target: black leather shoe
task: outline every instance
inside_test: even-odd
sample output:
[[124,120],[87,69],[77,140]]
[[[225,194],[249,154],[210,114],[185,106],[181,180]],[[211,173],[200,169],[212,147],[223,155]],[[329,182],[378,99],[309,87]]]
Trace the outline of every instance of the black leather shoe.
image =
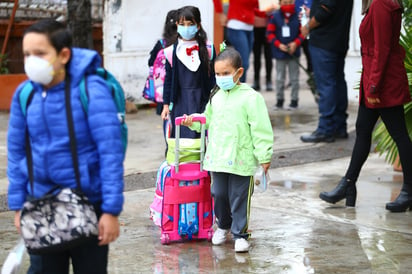
[[337,132],[334,134],[334,138],[337,139],[348,139],[348,133],[346,132]]
[[326,142],[328,143],[336,141],[334,137],[335,136],[322,134],[316,131],[315,131],[309,135],[304,135],[300,137],[301,141],[304,142],[310,142],[315,143],[322,142]]
[[405,212],[409,207],[409,209],[412,208],[412,195],[410,195],[404,190],[402,190],[397,198],[392,202],[387,203],[386,205],[386,209],[392,212]]

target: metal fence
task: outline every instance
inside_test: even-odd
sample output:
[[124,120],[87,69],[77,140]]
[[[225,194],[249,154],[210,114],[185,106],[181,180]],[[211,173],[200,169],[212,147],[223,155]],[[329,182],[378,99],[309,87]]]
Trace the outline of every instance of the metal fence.
[[[67,9],[67,0],[18,0],[18,6],[15,17],[18,19],[29,20],[43,18],[58,18],[62,20],[66,17]],[[91,0],[92,7],[91,12],[93,21],[102,21],[103,15],[103,0]],[[14,5],[14,1],[10,0],[5,1],[0,1],[0,19],[6,19],[10,18]]]

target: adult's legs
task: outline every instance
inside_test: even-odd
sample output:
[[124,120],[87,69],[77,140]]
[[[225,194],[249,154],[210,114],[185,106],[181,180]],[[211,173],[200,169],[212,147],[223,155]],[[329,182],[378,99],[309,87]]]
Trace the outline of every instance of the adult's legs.
[[258,90],[260,89],[260,79],[261,59],[261,50],[264,42],[265,36],[265,28],[254,28],[254,37],[253,48],[254,68],[254,88]]
[[245,71],[243,75],[240,79],[241,83],[246,81],[246,73],[249,67],[249,57],[252,50],[253,44],[253,31],[238,30],[229,28],[227,28],[227,37],[230,43],[240,54],[242,59],[242,63]]
[[334,133],[337,135],[345,135],[347,132],[347,121],[348,113],[347,115],[348,101],[348,97],[347,84],[345,78],[344,70],[345,62],[345,55],[337,55],[336,60],[336,106],[334,115],[333,120],[334,118],[334,126],[335,124]]
[[337,77],[337,71],[340,66],[339,59],[339,54],[310,45],[309,47],[312,59],[316,85],[319,92],[319,101],[318,103],[320,116],[317,129],[316,131],[320,134],[327,136],[333,136],[335,132],[334,117],[337,106],[341,102],[338,102]]
[[407,130],[406,125],[403,106],[395,106],[397,107],[387,108],[381,109],[381,116],[386,128],[397,146],[400,160],[402,167],[407,167],[402,169],[403,170],[404,184],[402,189],[406,191],[412,195],[412,169],[409,167],[412,167],[412,143]]
[[378,119],[380,114],[378,110],[366,108],[363,103],[359,105],[358,114],[356,122],[356,137],[349,166],[346,172],[345,178],[352,180],[350,181],[356,182],[359,176],[362,167],[368,156],[370,152],[371,142],[373,129]]
[[272,54],[270,45],[267,41],[266,39],[266,35],[265,33],[264,42],[264,55],[265,59],[266,75],[266,80],[267,84],[272,82],[272,73],[273,65]]
[[320,193],[319,197],[323,200],[330,203],[335,203],[346,198],[346,206],[355,206],[357,192],[355,184],[359,175],[361,169],[369,154],[370,150],[372,134],[373,129],[379,116],[379,111],[375,109],[368,109],[362,103],[358,110],[358,114],[356,124],[356,138],[354,147],[352,151],[352,155],[348,169],[345,176],[340,181],[336,187],[332,191]]
[[311,58],[309,50],[309,41],[308,39],[304,39],[302,45],[303,51],[307,61],[307,70],[310,72],[314,71],[313,70]]

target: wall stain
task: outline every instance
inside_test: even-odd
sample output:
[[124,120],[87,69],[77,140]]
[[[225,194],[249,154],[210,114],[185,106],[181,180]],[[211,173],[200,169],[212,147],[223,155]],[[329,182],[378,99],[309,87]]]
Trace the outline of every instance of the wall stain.
[[122,1],[120,0],[114,0],[112,1],[111,2],[111,9],[113,14],[117,13],[118,11],[121,7]]

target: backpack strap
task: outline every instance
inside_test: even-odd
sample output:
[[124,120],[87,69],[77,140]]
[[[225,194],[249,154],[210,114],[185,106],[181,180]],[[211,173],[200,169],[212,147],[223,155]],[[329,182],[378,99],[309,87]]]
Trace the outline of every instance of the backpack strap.
[[33,97],[34,93],[34,88],[31,82],[29,81],[27,81],[25,85],[23,87],[19,94],[19,101],[22,113],[25,117],[27,114],[27,108],[31,101]]
[[173,58],[174,44],[168,47],[164,48],[164,54],[166,58],[166,59],[169,63],[171,66],[172,68],[173,64]]
[[87,76],[88,75],[84,75],[81,80],[80,85],[80,100],[83,108],[86,114],[88,113],[88,93],[87,78],[86,80]]
[[[87,74],[84,74],[80,82],[80,100],[83,108],[87,115],[88,112],[89,96],[89,94],[87,82]],[[107,71],[103,68],[98,68],[97,70],[96,68],[95,74],[107,80]],[[113,90],[112,93],[113,95]]]
[[166,47],[166,41],[164,39],[160,39],[159,41],[163,49]]

